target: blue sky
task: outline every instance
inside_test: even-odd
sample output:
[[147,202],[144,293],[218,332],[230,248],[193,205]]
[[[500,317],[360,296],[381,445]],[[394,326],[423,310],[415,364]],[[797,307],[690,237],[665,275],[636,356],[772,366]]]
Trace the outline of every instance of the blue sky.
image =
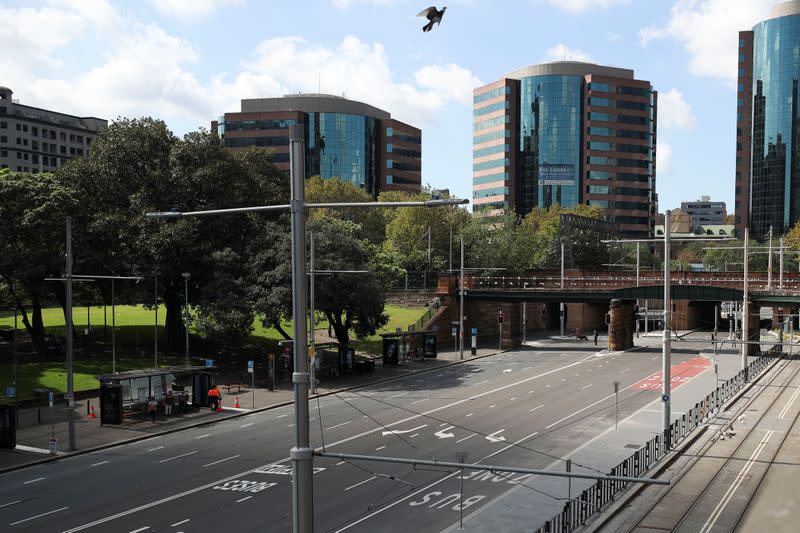
[[21,2],[0,0],[0,35],[4,35],[4,50],[0,57],[0,85],[10,86],[23,104],[112,119],[119,116],[152,116],[164,119],[177,135],[205,126],[223,112],[238,111],[240,98],[320,91],[367,102],[423,129],[423,182],[471,199],[471,89],[526,65],[565,58],[635,69],[636,78],[649,80],[660,93],[657,184],[660,211],[704,195],[727,202],[732,212],[735,138],[737,32],[765,19],[776,0],[449,0],[443,24],[426,34],[420,30],[425,21],[414,16],[430,1],[386,0],[150,0],[115,2],[100,0],[57,0]]

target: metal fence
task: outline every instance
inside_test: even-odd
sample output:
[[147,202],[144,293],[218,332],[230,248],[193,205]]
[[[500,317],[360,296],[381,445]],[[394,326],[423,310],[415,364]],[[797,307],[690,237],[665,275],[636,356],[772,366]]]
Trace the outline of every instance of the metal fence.
[[[622,476],[639,477],[665,456],[669,448],[680,443],[695,429],[704,422],[747,383],[748,377],[752,379],[766,368],[773,357],[763,356],[750,363],[746,368],[724,382],[671,424],[665,435],[658,435],[608,472],[610,476]],[[589,518],[600,511],[631,484],[627,482],[603,480],[599,480],[586,489],[578,496],[567,501],[562,511],[535,530],[536,533],[555,532],[568,533],[584,526]],[[664,446],[665,438],[671,446]]]

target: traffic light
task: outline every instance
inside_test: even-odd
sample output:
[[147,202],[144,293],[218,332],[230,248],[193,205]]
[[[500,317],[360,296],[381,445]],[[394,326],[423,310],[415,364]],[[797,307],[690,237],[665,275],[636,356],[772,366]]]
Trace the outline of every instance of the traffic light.
[[504,319],[503,313],[501,309],[498,313],[498,323],[501,324],[503,323]]
[[546,317],[547,313],[547,307],[544,303],[541,307],[541,315],[542,317]]

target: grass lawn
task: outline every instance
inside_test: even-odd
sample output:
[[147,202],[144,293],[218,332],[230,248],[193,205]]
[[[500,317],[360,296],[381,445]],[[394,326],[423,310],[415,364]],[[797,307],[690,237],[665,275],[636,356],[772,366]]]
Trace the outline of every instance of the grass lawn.
[[[116,310],[116,341],[120,351],[127,347],[126,353],[137,347],[152,347],[155,313],[140,306],[117,305]],[[18,395],[21,399],[30,397],[34,388],[47,388],[60,392],[66,392],[66,375],[64,362],[31,362],[18,365]],[[110,355],[105,354],[88,360],[76,360],[74,368],[74,385],[76,391],[92,389],[99,387],[95,376],[111,372]],[[425,308],[415,308],[387,305],[385,311],[389,316],[389,322],[379,333],[394,332],[399,327],[405,330],[425,312]],[[102,306],[92,306],[87,314],[87,308],[76,307],[73,314],[75,327],[82,332],[90,322],[98,340],[103,341],[104,310]],[[284,338],[273,328],[264,328],[257,319],[253,325],[253,331],[246,341],[248,344],[274,346]],[[63,335],[65,327],[63,313],[60,308],[45,308],[42,314],[47,333]],[[142,358],[118,356],[117,367],[120,371],[152,367],[152,360],[149,356]],[[350,338],[357,350],[377,354],[381,353],[381,337],[377,334],[361,340]],[[9,363],[0,364],[0,400],[5,392],[5,387],[11,385],[13,377],[13,366]],[[0,329],[11,329],[13,325],[13,313],[0,311]],[[163,330],[166,313],[163,306],[159,309],[159,338],[163,339],[165,334]],[[158,359],[161,366],[183,363],[183,358],[172,360],[165,354]],[[327,332],[328,323],[320,315],[316,324],[318,333]],[[111,308],[107,307],[105,316],[110,338]],[[291,335],[293,322],[287,321],[282,324],[284,331]]]

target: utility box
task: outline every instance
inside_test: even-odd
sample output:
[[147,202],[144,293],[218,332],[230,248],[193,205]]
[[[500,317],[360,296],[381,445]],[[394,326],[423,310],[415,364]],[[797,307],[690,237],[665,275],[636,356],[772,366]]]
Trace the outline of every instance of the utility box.
[[399,364],[399,340],[396,338],[383,338],[383,365],[395,365]]
[[0,406],[0,448],[5,449],[14,449],[16,445],[17,406],[13,405],[4,404]]
[[437,358],[437,340],[435,334],[423,334],[423,353],[424,357],[433,358]]

